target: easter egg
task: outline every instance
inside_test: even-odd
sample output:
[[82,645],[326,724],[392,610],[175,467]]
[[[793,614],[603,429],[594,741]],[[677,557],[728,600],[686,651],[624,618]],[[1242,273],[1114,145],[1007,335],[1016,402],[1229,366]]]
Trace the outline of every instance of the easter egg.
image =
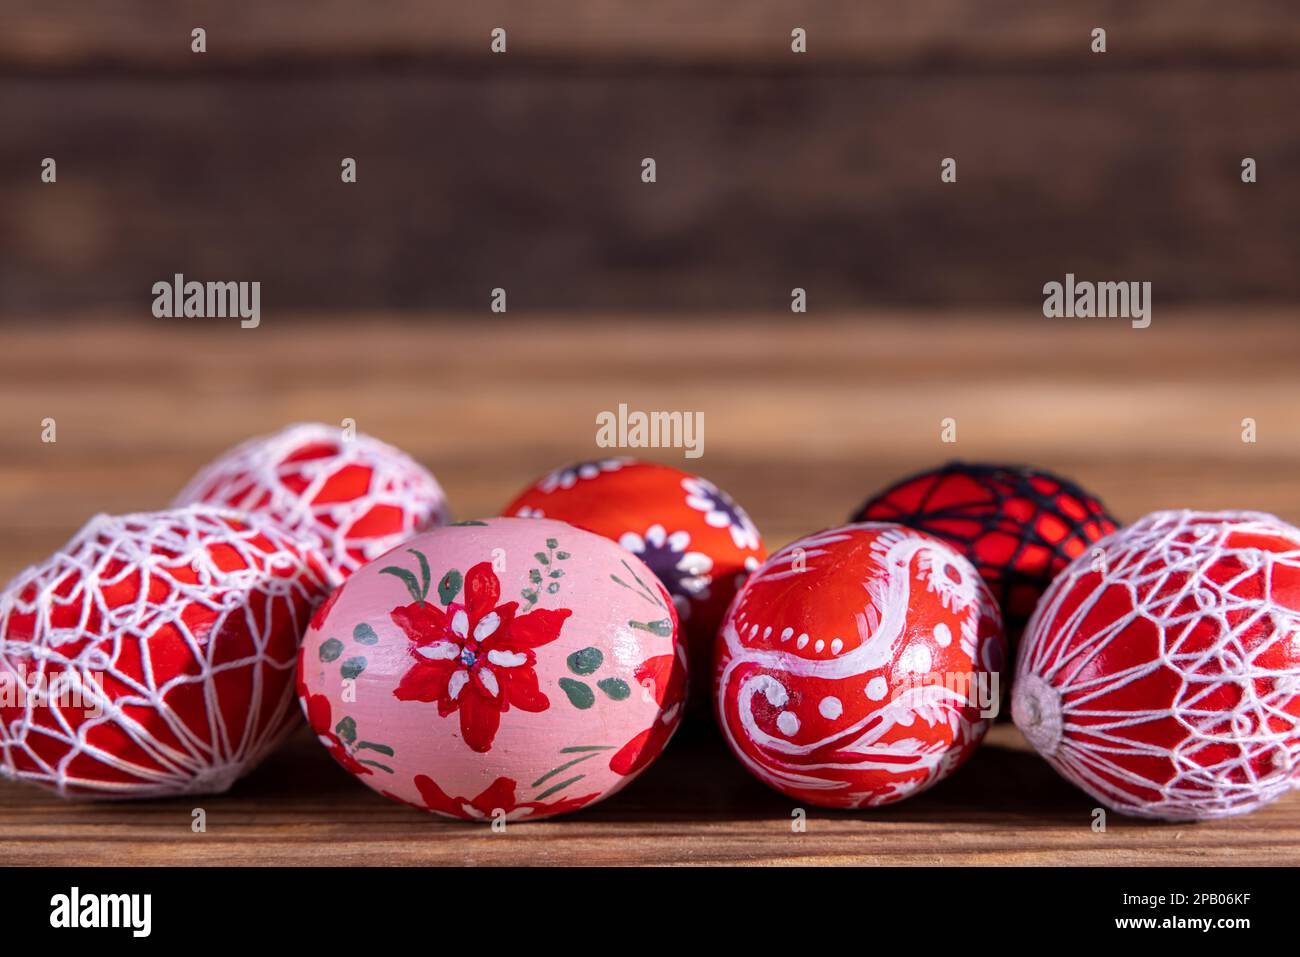
[[298,424],[269,436],[254,438],[225,453],[200,471],[174,502],[176,506],[204,503],[263,513],[281,523],[298,537],[314,539],[328,560],[336,581],[420,531],[447,521],[447,503],[437,479],[405,453],[372,437],[321,424]]
[[677,727],[686,690],[687,665],[671,597],[639,559],[608,539],[557,521],[498,518],[448,526],[424,533],[353,574],[317,613],[304,639],[299,668],[299,695],[312,728],[338,763],[383,795],[454,819],[526,821],[575,810],[615,793],[658,756]]
[[[693,674],[707,675],[719,625],[738,588],[766,555],[759,533],[744,510],[709,480],[666,465],[613,458],[572,465],[547,474],[519,495],[504,510],[505,515],[544,517],[562,520],[613,539],[643,560],[670,594],[685,633]],[[708,702],[707,682],[698,682],[696,696],[702,705]]]
[[267,519],[204,506],[145,514],[95,517],[57,554],[19,575],[0,596],[0,774],[50,788],[65,796],[127,798],[222,792],[257,763],[297,720],[294,711],[294,671],[300,639],[314,608],[329,592],[324,558]]
[[725,618],[718,644],[714,681],[715,704],[726,739],[739,760],[759,779],[796,800],[825,807],[856,808],[888,804],[924,790],[950,774],[977,747],[997,710],[1005,647],[996,604],[971,564],[942,540],[888,523],[860,523],[823,531],[796,541],[770,557],[744,586]]
[[952,462],[942,467],[910,476],[872,498],[859,509],[852,520],[895,522],[938,536],[959,550],[978,570],[1000,604],[1008,637],[1014,643],[1050,581],[1072,560],[1118,526],[1097,498],[1068,480],[1031,467]]
[[1050,586],[1029,624],[1020,647],[1012,699],[1013,719],[1026,737],[1059,772],[1105,806],[1128,815],[1176,820],[1212,818],[1252,811],[1290,790],[1300,778],[1300,531],[1270,515],[1248,512],[1156,511],[1101,542],[1099,555],[1081,555]]

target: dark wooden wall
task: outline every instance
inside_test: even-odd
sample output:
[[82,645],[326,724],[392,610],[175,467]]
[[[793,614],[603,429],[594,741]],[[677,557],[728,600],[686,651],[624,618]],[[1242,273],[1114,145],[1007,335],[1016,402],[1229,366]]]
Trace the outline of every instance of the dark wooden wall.
[[[197,279],[261,280],[264,311],[484,309],[493,286],[508,288],[511,309],[746,310],[784,308],[792,286],[807,287],[812,307],[1020,305],[1037,312],[1043,282],[1065,275],[1152,281],[1161,304],[1300,300],[1300,15],[1293,0],[1035,3],[965,0],[714,0],[576,0],[570,3],[267,0],[254,4],[4,0],[0,46],[0,318],[108,308],[148,315],[151,283],[180,272]],[[490,29],[509,30],[509,54],[488,53]],[[809,30],[809,54],[789,53],[791,27]],[[341,157],[357,157],[360,182],[339,183]],[[39,183],[42,157],[58,159],[58,185]],[[1092,27],[1107,28],[1109,53],[1088,52]],[[1240,183],[1241,157],[1259,161],[1259,183]],[[209,53],[189,52],[191,27],[207,29]],[[659,183],[639,182],[643,156],[657,159]],[[959,182],[941,184],[939,162],[955,156]]]

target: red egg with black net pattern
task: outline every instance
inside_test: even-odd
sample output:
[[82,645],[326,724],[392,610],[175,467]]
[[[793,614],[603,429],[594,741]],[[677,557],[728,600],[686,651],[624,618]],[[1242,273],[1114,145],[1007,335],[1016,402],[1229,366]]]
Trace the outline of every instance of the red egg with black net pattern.
[[1032,467],[951,462],[945,466],[906,478],[864,503],[853,520],[896,522],[942,538],[960,550],[982,575],[1001,607],[1008,638],[1015,642],[1047,585],[1068,563],[1119,526],[1098,498],[1067,479]]

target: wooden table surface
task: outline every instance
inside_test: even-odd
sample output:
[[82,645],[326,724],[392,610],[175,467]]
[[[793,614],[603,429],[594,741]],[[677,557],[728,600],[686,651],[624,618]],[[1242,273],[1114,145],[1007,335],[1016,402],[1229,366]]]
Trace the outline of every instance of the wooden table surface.
[[[1296,467],[1300,462],[1300,331],[1294,309],[1155,310],[1152,328],[1137,331],[1118,321],[1046,321],[1037,301],[986,314],[870,313],[829,316],[350,317],[283,323],[270,311],[257,331],[216,320],[150,320],[107,314],[12,326],[3,331],[0,371],[0,575],[9,576],[61,545],[92,513],[162,508],[193,470],[235,441],[299,420],[356,420],[359,428],[404,447],[436,471],[459,518],[491,514],[546,468],[595,454],[595,414],[618,407],[694,411],[705,416],[705,456],[686,464],[727,488],[749,509],[771,547],[841,520],[871,491],[906,472],[953,458],[1019,460],[1063,471],[1098,492],[1122,519],[1173,506],[1260,508],[1300,522]],[[1092,830],[1092,801],[1056,776],[1009,726],[999,726],[965,767],[928,793],[889,808],[857,813],[809,811],[806,832],[791,829],[791,803],[752,778],[733,760],[706,721],[685,725],[661,760],[613,800],[558,821],[508,826],[504,833],[439,821],[376,796],[340,771],[304,730],[226,796],[121,804],[69,803],[17,784],[0,784],[0,864],[804,863],[993,864],[1300,864],[1300,794],[1244,818],[1193,825],[1156,825],[1110,816],[1104,834]],[[939,441],[944,417],[957,420],[957,444]],[[190,830],[195,806],[206,810],[206,833]],[[57,422],[57,442],[40,442],[45,418]],[[1242,442],[1243,419],[1254,419],[1258,441]],[[680,451],[654,450],[649,457],[681,463]]]

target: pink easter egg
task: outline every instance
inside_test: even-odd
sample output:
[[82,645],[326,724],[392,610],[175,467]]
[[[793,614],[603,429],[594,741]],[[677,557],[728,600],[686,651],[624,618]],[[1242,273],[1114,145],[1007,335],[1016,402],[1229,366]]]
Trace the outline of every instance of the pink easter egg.
[[575,810],[616,793],[658,756],[678,725],[686,692],[686,658],[671,597],[641,560],[604,537],[549,519],[497,518],[448,526],[421,534],[357,570],[318,610],[304,639],[298,667],[298,695],[312,728],[336,760],[364,783],[387,797],[452,818],[487,821],[536,819]]

